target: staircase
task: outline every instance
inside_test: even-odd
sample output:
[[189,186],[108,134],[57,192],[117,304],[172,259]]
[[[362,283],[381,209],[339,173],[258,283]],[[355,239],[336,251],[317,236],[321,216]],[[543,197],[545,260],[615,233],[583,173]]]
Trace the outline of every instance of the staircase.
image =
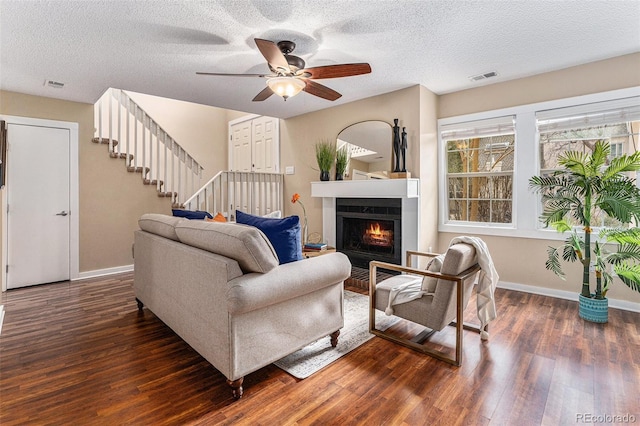
[[133,173],[140,173],[142,184],[155,186],[159,197],[170,197],[173,207],[182,206],[189,196],[201,186],[202,166],[154,120],[122,90],[109,88],[96,104],[95,110],[96,136],[91,140],[95,143],[107,144],[110,158],[125,159],[126,171]]
[[155,186],[159,197],[171,197],[172,207],[208,211],[214,215],[220,212],[229,220],[234,220],[235,208],[256,215],[264,215],[283,208],[283,175],[278,173],[268,173],[221,171],[205,184],[201,185],[203,167],[153,119],[122,90],[109,88],[95,105],[95,121],[96,133],[91,142],[108,145],[109,157],[117,159],[124,159],[127,172],[140,174],[142,184]]

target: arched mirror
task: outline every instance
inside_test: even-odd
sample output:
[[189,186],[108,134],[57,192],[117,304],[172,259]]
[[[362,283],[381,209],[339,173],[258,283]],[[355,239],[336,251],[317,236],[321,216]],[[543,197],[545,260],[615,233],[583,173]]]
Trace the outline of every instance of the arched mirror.
[[360,122],[347,127],[340,132],[337,138],[337,149],[345,148],[349,154],[349,164],[347,168],[348,176],[352,179],[385,178],[392,169],[392,145],[393,141],[392,126],[386,122],[377,120]]

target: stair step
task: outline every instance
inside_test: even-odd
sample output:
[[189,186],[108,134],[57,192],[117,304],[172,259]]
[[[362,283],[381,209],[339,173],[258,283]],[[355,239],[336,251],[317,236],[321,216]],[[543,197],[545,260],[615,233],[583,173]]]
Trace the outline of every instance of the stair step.
[[158,197],[177,197],[177,192],[166,192],[158,191]]
[[111,151],[108,155],[112,158],[122,159],[126,159],[128,155],[129,159],[129,163],[132,161],[134,156],[132,154],[120,153],[115,152]]
[[[104,144],[109,144],[109,139],[107,138],[93,138],[92,141],[93,143]],[[114,147],[118,145],[118,141],[114,139],[112,141]]]
[[126,171],[138,173],[139,173],[143,172],[143,168],[145,172],[145,176],[148,172],[149,174],[150,169],[149,167],[145,167],[137,166],[139,167],[128,166]]
[[[154,179],[155,180],[151,180],[150,184],[153,185],[158,185],[158,181]],[[163,181],[160,181],[160,187],[162,187],[164,183]]]

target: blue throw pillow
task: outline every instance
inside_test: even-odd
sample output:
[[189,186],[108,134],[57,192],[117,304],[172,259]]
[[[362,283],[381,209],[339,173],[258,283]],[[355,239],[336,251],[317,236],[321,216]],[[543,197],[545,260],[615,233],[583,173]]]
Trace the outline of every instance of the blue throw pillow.
[[302,255],[301,232],[301,228],[298,216],[292,216],[282,219],[270,218],[266,218],[249,214],[236,210],[236,222],[242,224],[251,225],[261,230],[269,240],[274,248],[278,257],[280,264],[283,264],[303,259]]
[[193,211],[178,209],[172,209],[173,216],[186,218],[192,220],[202,220],[206,217],[213,219],[213,216],[209,213],[205,211]]

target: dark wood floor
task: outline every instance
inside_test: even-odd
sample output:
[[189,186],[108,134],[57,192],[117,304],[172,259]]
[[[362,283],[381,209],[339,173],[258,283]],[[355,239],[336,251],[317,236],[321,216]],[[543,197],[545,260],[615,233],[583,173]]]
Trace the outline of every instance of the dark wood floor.
[[[493,325],[490,342],[481,342],[478,335],[469,331],[465,336],[464,365],[457,368],[376,337],[308,379],[298,380],[272,365],[246,376],[244,398],[234,403],[224,377],[149,312],[138,313],[133,296],[131,273],[113,277],[70,283],[60,283],[9,291],[1,296],[7,312],[0,340],[0,421],[1,425],[48,424],[104,425],[213,424],[310,424],[425,425],[429,424],[553,425],[582,423],[578,415],[632,415],[640,423],[640,314],[611,309],[609,323],[604,326],[583,322],[576,316],[577,303],[500,289],[495,293],[500,317]],[[414,330],[405,323],[395,326],[399,334]],[[451,326],[440,339],[445,342],[454,335]]]

